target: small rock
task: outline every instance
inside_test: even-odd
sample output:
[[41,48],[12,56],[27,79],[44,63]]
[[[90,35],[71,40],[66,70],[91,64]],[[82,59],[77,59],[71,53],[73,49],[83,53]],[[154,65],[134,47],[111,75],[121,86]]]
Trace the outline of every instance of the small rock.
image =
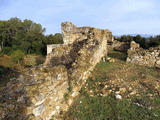
[[46,109],[44,104],[42,104],[37,107],[33,109],[33,114],[36,116],[38,116],[42,114],[45,110]]
[[107,86],[109,85],[105,85],[105,88],[109,87]]
[[107,60],[110,60],[112,58],[108,57]]
[[132,95],[136,94],[136,91],[133,91],[129,94]]
[[73,98],[75,96],[75,92],[73,92],[72,95]]
[[113,58],[109,60],[109,62],[114,63],[115,62],[115,58],[114,60]]
[[122,99],[122,96],[118,94],[114,96],[117,98],[115,99]]
[[58,74],[57,79],[58,80],[62,79],[61,78],[61,74]]
[[105,57],[102,58],[103,62],[107,62],[106,61]]
[[90,93],[93,93],[92,89],[91,91],[90,89]]
[[117,94],[118,94],[121,92],[119,91],[114,92]]
[[133,88],[129,87],[129,91],[133,90],[131,89]]
[[56,106],[56,109],[59,110],[60,108],[60,106]]
[[125,93],[126,92],[126,88],[121,88],[119,89],[120,93]]

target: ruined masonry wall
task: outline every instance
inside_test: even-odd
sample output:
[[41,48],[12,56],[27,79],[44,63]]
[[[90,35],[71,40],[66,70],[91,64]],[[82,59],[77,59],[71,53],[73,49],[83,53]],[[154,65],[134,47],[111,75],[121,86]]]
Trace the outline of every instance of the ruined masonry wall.
[[103,30],[90,27],[77,27],[69,22],[63,22],[62,25],[62,31],[65,44],[54,48],[51,53],[47,55],[45,63],[43,65],[35,67],[27,71],[22,74],[16,79],[11,80],[7,85],[7,86],[0,90],[0,120],[50,120],[51,118],[58,119],[60,114],[68,110],[69,107],[72,103],[74,99],[79,93],[82,86],[90,75],[90,73],[94,68],[97,63],[101,61],[101,58],[107,54],[107,41],[111,39],[112,33],[108,30]]
[[128,51],[127,63],[128,62],[134,63],[147,66],[151,67],[155,67],[160,68],[160,49],[159,47],[151,48],[148,50],[147,50],[140,48],[140,45],[136,43],[133,40],[130,45],[131,46],[129,50]]
[[[91,29],[91,27],[77,27],[73,24],[70,22],[65,22],[61,24],[62,28],[62,33],[64,44],[58,44],[47,45],[47,54],[51,53],[53,49],[59,47],[61,45],[61,46],[71,44],[75,41],[79,41],[83,39],[88,39],[86,38],[90,35],[86,36],[85,33],[88,33],[92,31],[90,31]],[[109,43],[113,42],[114,40],[114,38],[112,34],[109,30],[104,30],[107,31],[107,36],[106,36],[108,40],[106,41]],[[93,27],[92,29],[94,29]],[[89,33],[91,34],[93,33]]]
[[53,44],[51,45],[47,45],[47,54],[51,53],[53,49],[58,47],[63,44]]

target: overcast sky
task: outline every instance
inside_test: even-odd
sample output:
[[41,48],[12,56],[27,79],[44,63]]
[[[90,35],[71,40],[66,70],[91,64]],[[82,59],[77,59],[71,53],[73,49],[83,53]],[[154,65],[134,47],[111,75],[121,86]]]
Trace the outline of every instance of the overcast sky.
[[99,28],[108,29],[112,31],[114,35],[127,34],[132,34],[136,33],[143,34],[160,34],[160,0],[0,0],[0,20],[7,20],[13,17],[17,17],[23,20],[28,19],[33,20],[34,22],[42,24],[42,26],[46,28],[46,34],[61,32],[61,28],[60,24],[64,21],[70,21],[79,26],[91,26]]

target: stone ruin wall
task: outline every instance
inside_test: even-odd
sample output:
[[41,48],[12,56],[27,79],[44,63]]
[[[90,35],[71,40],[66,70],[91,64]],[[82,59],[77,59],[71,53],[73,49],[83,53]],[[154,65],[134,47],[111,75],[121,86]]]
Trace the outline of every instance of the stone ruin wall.
[[72,104],[74,98],[78,95],[80,90],[82,86],[90,75],[90,73],[94,68],[97,63],[101,61],[101,58],[107,54],[107,41],[111,40],[112,33],[108,30],[103,30],[90,27],[77,27],[71,23],[65,21],[62,25],[62,31],[65,44],[57,47],[52,50],[52,52],[47,55],[46,60],[44,64],[33,68],[23,73],[17,78],[12,80],[4,87],[0,89],[0,120],[49,120],[52,118],[56,119],[60,119],[59,115],[68,110],[70,105]]
[[51,53],[53,49],[58,47],[64,44],[53,44],[51,45],[47,45],[47,54]]
[[129,48],[128,53],[127,62],[135,63],[138,64],[151,67],[155,67],[160,68],[160,47],[150,48],[147,50],[146,50],[142,48],[140,48],[140,45],[136,43],[133,40],[130,45],[130,50]]
[[[47,45],[47,54],[51,53],[53,49],[58,47],[61,46],[71,44],[76,40],[81,39],[85,39],[88,37],[84,35],[88,30],[90,27],[78,27],[78,28],[73,24],[70,22],[66,23],[68,24],[62,23],[62,31],[61,29],[64,43],[62,44],[57,44]],[[105,30],[109,32],[108,33],[107,38],[108,38],[107,42],[108,44],[113,43],[114,39],[113,35],[112,34],[109,30]],[[85,28],[86,30],[83,29]]]
[[113,50],[123,52],[127,52],[130,47],[130,46],[129,42],[122,42],[115,40],[111,41],[113,42],[109,42],[108,46],[108,50]]

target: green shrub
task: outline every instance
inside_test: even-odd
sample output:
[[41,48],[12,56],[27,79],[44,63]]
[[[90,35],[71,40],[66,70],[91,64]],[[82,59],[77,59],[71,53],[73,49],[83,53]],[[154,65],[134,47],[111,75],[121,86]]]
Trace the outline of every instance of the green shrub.
[[14,51],[11,55],[11,60],[16,63],[21,63],[19,62],[23,59],[24,55],[24,54],[21,50],[18,50]]
[[115,51],[113,50],[114,51],[109,51],[108,53],[108,57],[115,58],[121,60],[126,61],[127,55],[126,53],[122,52]]
[[12,52],[13,52],[11,48],[9,47],[4,47],[2,51],[1,52],[2,56],[4,54],[10,55],[11,53]]
[[3,70],[4,72],[3,68],[0,67],[0,75],[3,74]]
[[129,42],[130,43],[132,41],[136,41],[134,42],[139,43],[142,48],[147,49],[151,47],[156,47],[160,45],[160,35],[152,37],[152,36],[148,38],[143,37],[139,35],[135,36],[126,35],[122,35],[122,36],[115,38],[117,40],[121,42]]

